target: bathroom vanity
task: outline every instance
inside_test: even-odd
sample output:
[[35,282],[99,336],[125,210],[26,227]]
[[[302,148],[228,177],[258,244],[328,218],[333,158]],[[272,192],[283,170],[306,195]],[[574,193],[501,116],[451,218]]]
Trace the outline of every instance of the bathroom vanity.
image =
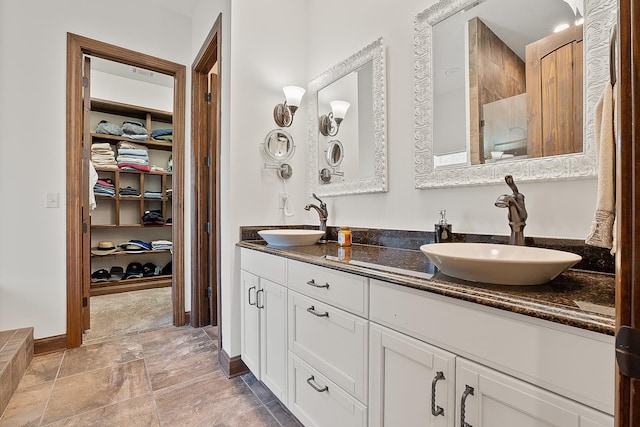
[[242,315],[242,361],[291,411],[305,426],[403,426],[418,425],[441,426],[502,426],[551,425],[583,427],[613,426],[614,384],[614,319],[611,311],[614,286],[614,276],[570,270],[548,285],[530,287],[485,285],[453,279],[438,273],[420,251],[354,244],[347,258],[335,243],[287,248],[270,247],[259,241],[238,242],[241,249]]

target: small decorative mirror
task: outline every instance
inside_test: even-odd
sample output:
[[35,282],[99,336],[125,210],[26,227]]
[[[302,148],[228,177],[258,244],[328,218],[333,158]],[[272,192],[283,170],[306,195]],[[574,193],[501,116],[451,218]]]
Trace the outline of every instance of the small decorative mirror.
[[326,152],[326,160],[328,165],[335,169],[342,163],[344,157],[343,144],[338,140],[331,140],[328,144]]
[[289,179],[292,175],[292,169],[290,165],[285,162],[292,158],[295,150],[295,146],[293,141],[293,137],[286,131],[281,129],[274,129],[268,133],[262,145],[264,156],[270,161],[276,164],[265,164],[265,169],[277,169],[279,176],[283,179]]
[[268,159],[278,163],[282,163],[291,159],[295,151],[295,147],[292,136],[287,131],[280,129],[274,129],[267,134],[263,144],[263,150]]

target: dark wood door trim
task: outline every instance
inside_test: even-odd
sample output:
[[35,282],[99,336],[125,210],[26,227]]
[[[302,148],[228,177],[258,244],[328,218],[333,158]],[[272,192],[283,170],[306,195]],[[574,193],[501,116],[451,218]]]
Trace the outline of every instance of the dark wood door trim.
[[[221,29],[222,15],[219,15],[202,46],[193,63],[192,68],[192,159],[191,175],[193,185],[192,204],[192,280],[193,286],[191,320],[192,326],[217,325],[220,329],[220,217],[219,213],[220,175],[220,127],[221,93],[219,86],[221,80],[221,52],[222,48]],[[219,85],[215,88],[209,88],[210,80],[209,73],[216,64],[218,77],[211,80],[212,84]],[[208,287],[211,287],[211,299],[206,296]],[[208,101],[204,95],[209,92],[213,94]],[[221,344],[221,333],[219,329],[219,345]]]
[[[616,197],[617,202],[616,291],[616,332],[624,325],[640,329],[640,267],[639,251],[640,247],[639,217],[640,213],[640,117],[640,32],[638,28],[640,21],[640,9],[637,2],[630,0],[620,0],[618,15],[618,39],[619,61],[617,80],[617,156]],[[615,427],[631,427],[640,425],[640,381],[625,376],[617,368],[616,379],[616,399],[615,406],[616,418]]]
[[83,55],[89,55],[138,67],[173,76],[175,80],[174,90],[173,121],[174,146],[173,153],[173,223],[178,225],[173,228],[173,313],[174,325],[180,326],[185,324],[184,277],[184,236],[180,225],[184,224],[184,159],[186,66],[77,35],[67,33],[67,90],[66,120],[67,124],[66,147],[66,165],[67,181],[66,200],[67,204],[66,211],[67,289],[67,326],[66,343],[68,348],[77,347],[82,344],[82,289],[83,283],[82,270],[83,266],[82,259],[83,236],[82,229],[82,199],[85,195],[85,190],[81,184],[83,155],[82,144],[83,129],[82,114],[82,71]]

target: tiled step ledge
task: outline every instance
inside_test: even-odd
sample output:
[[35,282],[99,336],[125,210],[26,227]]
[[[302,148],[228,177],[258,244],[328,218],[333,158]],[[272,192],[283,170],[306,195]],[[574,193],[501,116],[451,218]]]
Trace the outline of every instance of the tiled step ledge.
[[33,327],[4,331],[0,331],[0,415],[3,413],[33,357],[33,348],[34,344],[33,335]]

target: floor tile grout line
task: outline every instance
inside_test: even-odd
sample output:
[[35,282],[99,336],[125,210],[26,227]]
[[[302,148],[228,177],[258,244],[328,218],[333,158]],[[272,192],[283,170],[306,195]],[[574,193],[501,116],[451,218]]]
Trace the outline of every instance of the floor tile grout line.
[[44,407],[42,411],[38,425],[42,425],[44,420],[44,416],[47,410],[54,390],[65,358],[68,350],[65,350],[63,353],[58,366],[52,385],[47,397]]
[[[131,397],[118,401],[112,402],[108,404],[86,410],[61,419],[52,421],[53,422],[57,422],[85,414],[94,411],[112,406],[118,404],[120,404],[129,400],[137,398],[144,395],[144,394],[136,396]],[[135,359],[130,361],[107,366],[93,370],[88,371],[78,374],[60,378],[63,379],[69,378],[86,373],[91,372],[95,372],[99,370],[107,368],[111,368],[129,363],[135,362],[142,359],[145,367],[145,373],[146,371],[146,363],[144,363],[144,358],[139,359]],[[65,350],[64,354],[59,366],[57,375],[48,398],[46,406],[48,407],[49,402],[52,394],[55,387],[55,381],[57,381],[57,376],[61,368],[64,357],[69,350]],[[151,397],[154,398],[152,389],[149,383],[149,390],[148,394],[151,394]],[[46,409],[43,412],[39,425],[43,425],[42,423]],[[155,398],[154,403],[155,405]]]
[[143,359],[142,357],[138,357],[131,360],[126,361],[113,364],[106,365],[101,367],[80,372],[70,375],[65,376],[60,378],[57,378],[57,380],[66,380],[66,379],[89,373],[93,373],[104,369],[111,368],[119,366],[138,361]]
[[151,379],[148,366],[145,359],[145,352],[140,335],[138,335],[139,342],[142,348],[142,358],[149,387],[152,401],[153,401],[154,409],[158,423],[160,427],[163,425],[156,399],[156,395]]
[[263,405],[267,411],[273,418],[280,427],[283,427],[282,423],[280,421],[275,415],[269,408],[266,404],[263,404]]
[[[279,420],[275,416],[268,407],[267,405],[247,382],[245,379],[245,375],[241,375],[240,377],[244,383],[251,391],[258,400],[260,402],[260,406],[264,407],[267,411],[278,424],[281,427],[282,427],[282,425]],[[274,401],[281,402],[275,397],[273,398],[276,399],[269,402],[267,403],[270,403]],[[258,381],[257,378],[256,381]]]

